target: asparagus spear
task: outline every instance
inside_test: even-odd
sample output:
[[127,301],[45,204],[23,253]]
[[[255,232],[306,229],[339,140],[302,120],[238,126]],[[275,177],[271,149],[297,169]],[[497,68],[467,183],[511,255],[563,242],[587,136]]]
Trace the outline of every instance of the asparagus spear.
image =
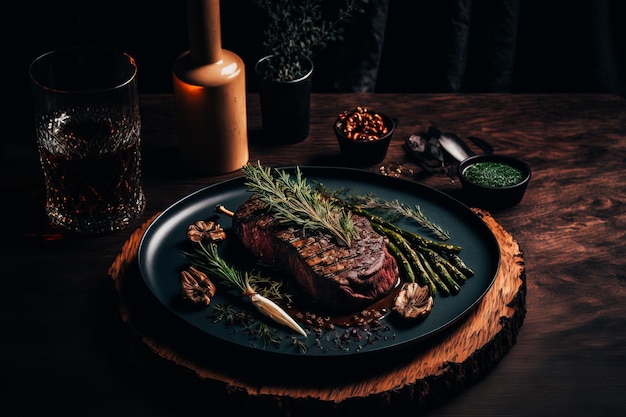
[[416,282],[416,278],[415,273],[412,266],[410,262],[399,247],[394,243],[391,240],[387,239],[386,244],[390,252],[396,259],[405,279],[410,282]]
[[391,230],[404,236],[418,245],[424,247],[439,251],[443,251],[447,253],[458,253],[462,250],[460,246],[441,242],[426,238],[415,233],[406,230],[399,227],[394,224],[387,221],[381,217],[373,214],[372,213],[357,206],[351,205],[344,202],[343,204],[354,213],[367,217],[371,223],[379,224],[383,226],[387,229]]
[[377,223],[372,223],[372,227],[380,234],[386,236],[396,245],[398,249],[411,265],[412,270],[418,272],[413,276],[419,280],[419,284],[428,286],[432,295],[436,295],[437,289],[435,282],[431,279],[429,271],[424,266],[423,262],[420,258],[418,253],[416,252],[402,235]]

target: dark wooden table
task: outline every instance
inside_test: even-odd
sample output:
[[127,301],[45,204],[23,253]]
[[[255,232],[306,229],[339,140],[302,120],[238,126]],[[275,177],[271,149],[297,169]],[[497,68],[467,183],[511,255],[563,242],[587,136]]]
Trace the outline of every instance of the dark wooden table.
[[[405,138],[434,124],[463,137],[476,136],[489,141],[497,152],[524,158],[531,166],[534,174],[523,202],[512,208],[490,212],[494,219],[513,236],[523,250],[527,276],[526,317],[513,348],[492,371],[450,400],[425,413],[432,416],[624,415],[626,411],[626,243],[626,101],[611,95],[391,95],[313,95],[311,135],[302,143],[274,148],[258,143],[260,120],[257,96],[248,97],[251,160],[270,165],[345,165],[330,127],[338,112],[360,104],[396,116],[400,123],[384,163],[364,168],[375,172],[397,169],[403,178],[418,181],[463,200],[458,179],[453,175],[425,173],[401,148]],[[177,403],[194,402],[207,412],[217,411],[195,394],[188,397],[166,381],[150,378],[126,362],[127,351],[111,301],[111,286],[107,270],[134,229],[150,217],[191,192],[239,173],[213,177],[197,177],[187,174],[177,160],[175,119],[171,95],[142,96],[144,184],[148,203],[143,218],[128,230],[96,237],[69,236],[50,229],[44,216],[42,182],[33,135],[29,133],[3,138],[0,157],[2,244],[0,259],[3,287],[0,293],[1,364],[0,411],[5,415],[22,415],[40,410],[49,415],[181,416]]]

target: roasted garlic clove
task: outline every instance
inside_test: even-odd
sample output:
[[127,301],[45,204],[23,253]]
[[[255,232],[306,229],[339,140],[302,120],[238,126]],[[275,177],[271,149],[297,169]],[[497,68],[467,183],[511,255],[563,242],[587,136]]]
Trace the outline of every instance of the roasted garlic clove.
[[201,303],[207,306],[211,303],[211,299],[215,294],[216,288],[212,281],[207,276],[207,275],[193,267],[189,267],[188,270],[183,270],[180,274],[181,294],[183,298],[194,303]]
[[408,319],[416,319],[428,315],[433,307],[434,301],[427,286],[422,286],[417,283],[404,283],[400,291],[395,298],[394,301],[393,311],[397,312],[401,317]]
[[196,243],[203,241],[217,242],[226,239],[226,234],[221,225],[213,221],[203,222],[205,221],[197,221],[196,223],[189,225],[187,233],[188,239]]

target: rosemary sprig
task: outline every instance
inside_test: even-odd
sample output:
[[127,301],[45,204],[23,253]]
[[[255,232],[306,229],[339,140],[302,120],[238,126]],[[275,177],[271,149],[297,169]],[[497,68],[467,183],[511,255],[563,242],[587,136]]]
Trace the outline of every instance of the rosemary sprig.
[[446,240],[450,239],[449,233],[428,218],[422,211],[419,205],[416,205],[412,208],[397,200],[394,200],[389,202],[372,196],[371,201],[363,207],[378,210],[383,209],[398,213],[400,215],[408,219],[412,219],[414,221],[420,226],[429,230],[442,240]]
[[300,227],[305,231],[323,229],[333,235],[341,242],[349,246],[354,238],[358,236],[356,228],[352,221],[352,214],[334,201],[324,196],[308,184],[302,176],[300,169],[296,167],[295,179],[285,171],[262,166],[259,161],[258,165],[248,164],[242,168],[246,178],[245,184],[249,190],[258,196],[265,205],[271,210],[278,221],[287,225],[294,225]]
[[318,184],[317,189],[323,194],[330,195],[365,210],[374,211],[391,221],[395,221],[404,218],[415,221],[419,226],[428,229],[438,238],[442,240],[449,240],[451,235],[439,225],[431,220],[424,214],[419,205],[416,205],[412,208],[403,203],[398,200],[388,201],[378,197],[374,193],[360,194],[349,194],[347,189],[341,189],[334,191],[327,190],[323,185]]

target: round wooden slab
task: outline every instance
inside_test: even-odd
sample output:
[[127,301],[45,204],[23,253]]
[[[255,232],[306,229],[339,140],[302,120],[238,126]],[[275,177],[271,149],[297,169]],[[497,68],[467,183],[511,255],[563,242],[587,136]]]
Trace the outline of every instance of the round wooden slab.
[[473,311],[458,323],[422,345],[374,360],[319,362],[309,366],[305,363],[287,363],[274,357],[253,357],[230,347],[207,341],[162,306],[145,286],[138,271],[136,256],[140,240],[149,222],[136,230],[125,243],[108,272],[112,279],[114,308],[122,324],[130,364],[152,378],[156,378],[166,394],[169,388],[179,396],[169,402],[191,410],[205,403],[207,410],[228,408],[231,414],[258,413],[275,416],[345,416],[346,412],[384,415],[421,409],[448,399],[487,373],[502,359],[515,343],[526,314],[525,304],[526,288],[523,254],[515,240],[484,210],[474,209],[494,234],[499,244],[501,253],[500,267],[492,287]]

